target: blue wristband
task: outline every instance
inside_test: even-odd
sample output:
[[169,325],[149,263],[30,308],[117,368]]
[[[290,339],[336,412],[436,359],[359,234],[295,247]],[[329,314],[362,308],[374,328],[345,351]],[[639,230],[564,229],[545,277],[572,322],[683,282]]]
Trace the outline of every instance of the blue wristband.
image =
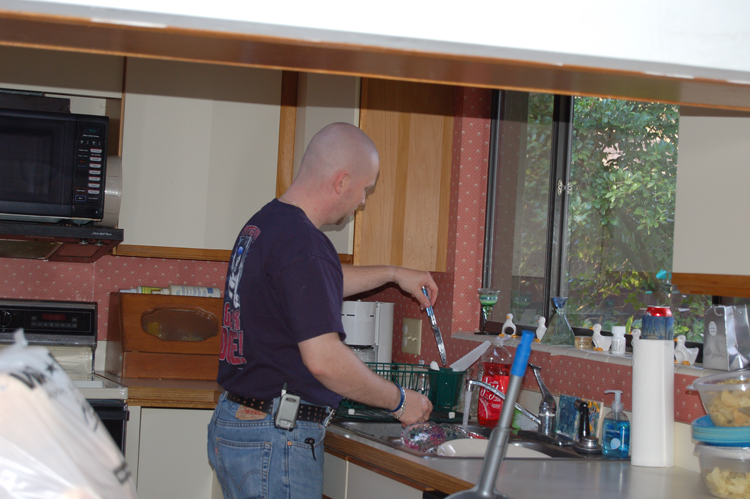
[[396,409],[392,410],[386,409],[388,411],[386,412],[395,413],[401,410],[404,404],[405,398],[405,392],[404,388],[400,386],[397,382],[394,381],[394,384],[399,388],[401,396],[399,404]]

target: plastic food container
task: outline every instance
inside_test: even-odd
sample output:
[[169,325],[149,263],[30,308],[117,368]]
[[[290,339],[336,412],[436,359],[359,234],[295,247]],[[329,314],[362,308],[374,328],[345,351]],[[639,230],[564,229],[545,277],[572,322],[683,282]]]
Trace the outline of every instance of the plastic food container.
[[725,373],[717,374],[696,379],[688,389],[694,389],[698,391],[705,409],[715,426],[721,426],[725,427],[732,426],[750,426],[750,371],[732,371]]
[[695,448],[694,454],[698,456],[703,480],[709,492],[716,497],[731,499],[750,499],[750,447],[723,447],[699,444]]

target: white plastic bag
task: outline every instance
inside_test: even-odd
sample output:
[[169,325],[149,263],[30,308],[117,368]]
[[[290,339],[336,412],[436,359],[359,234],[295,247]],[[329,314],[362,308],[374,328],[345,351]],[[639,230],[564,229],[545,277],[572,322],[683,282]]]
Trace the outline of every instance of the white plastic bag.
[[83,396],[46,348],[39,346],[28,346],[21,330],[16,332],[16,344],[0,352],[0,499],[132,499],[137,498],[132,477],[122,454],[97,416]]

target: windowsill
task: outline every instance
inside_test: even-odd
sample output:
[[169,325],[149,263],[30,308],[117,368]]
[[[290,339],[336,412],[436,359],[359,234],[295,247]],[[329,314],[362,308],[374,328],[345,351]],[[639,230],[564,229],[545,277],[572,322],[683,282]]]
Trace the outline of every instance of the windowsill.
[[[544,345],[537,343],[532,343],[532,351],[546,352],[553,356],[566,356],[579,358],[597,362],[628,366],[632,366],[633,362],[632,353],[627,353],[623,355],[617,355],[609,353],[577,349],[571,346],[566,346]],[[675,364],[675,374],[685,375],[695,377],[700,377],[723,372],[711,369],[705,369],[699,365],[679,365]],[[459,331],[452,335],[452,338],[476,342],[491,341],[495,335],[480,335],[470,332],[463,332]],[[515,347],[520,343],[520,339],[514,339],[506,336],[505,345]]]

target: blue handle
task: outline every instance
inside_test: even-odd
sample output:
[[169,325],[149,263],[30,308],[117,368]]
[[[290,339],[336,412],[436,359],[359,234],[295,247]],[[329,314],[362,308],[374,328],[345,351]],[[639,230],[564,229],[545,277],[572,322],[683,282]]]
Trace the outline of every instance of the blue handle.
[[522,330],[522,337],[520,343],[517,348],[515,358],[510,371],[511,375],[523,377],[525,374],[531,350],[531,345],[535,335],[532,331],[526,330]]

